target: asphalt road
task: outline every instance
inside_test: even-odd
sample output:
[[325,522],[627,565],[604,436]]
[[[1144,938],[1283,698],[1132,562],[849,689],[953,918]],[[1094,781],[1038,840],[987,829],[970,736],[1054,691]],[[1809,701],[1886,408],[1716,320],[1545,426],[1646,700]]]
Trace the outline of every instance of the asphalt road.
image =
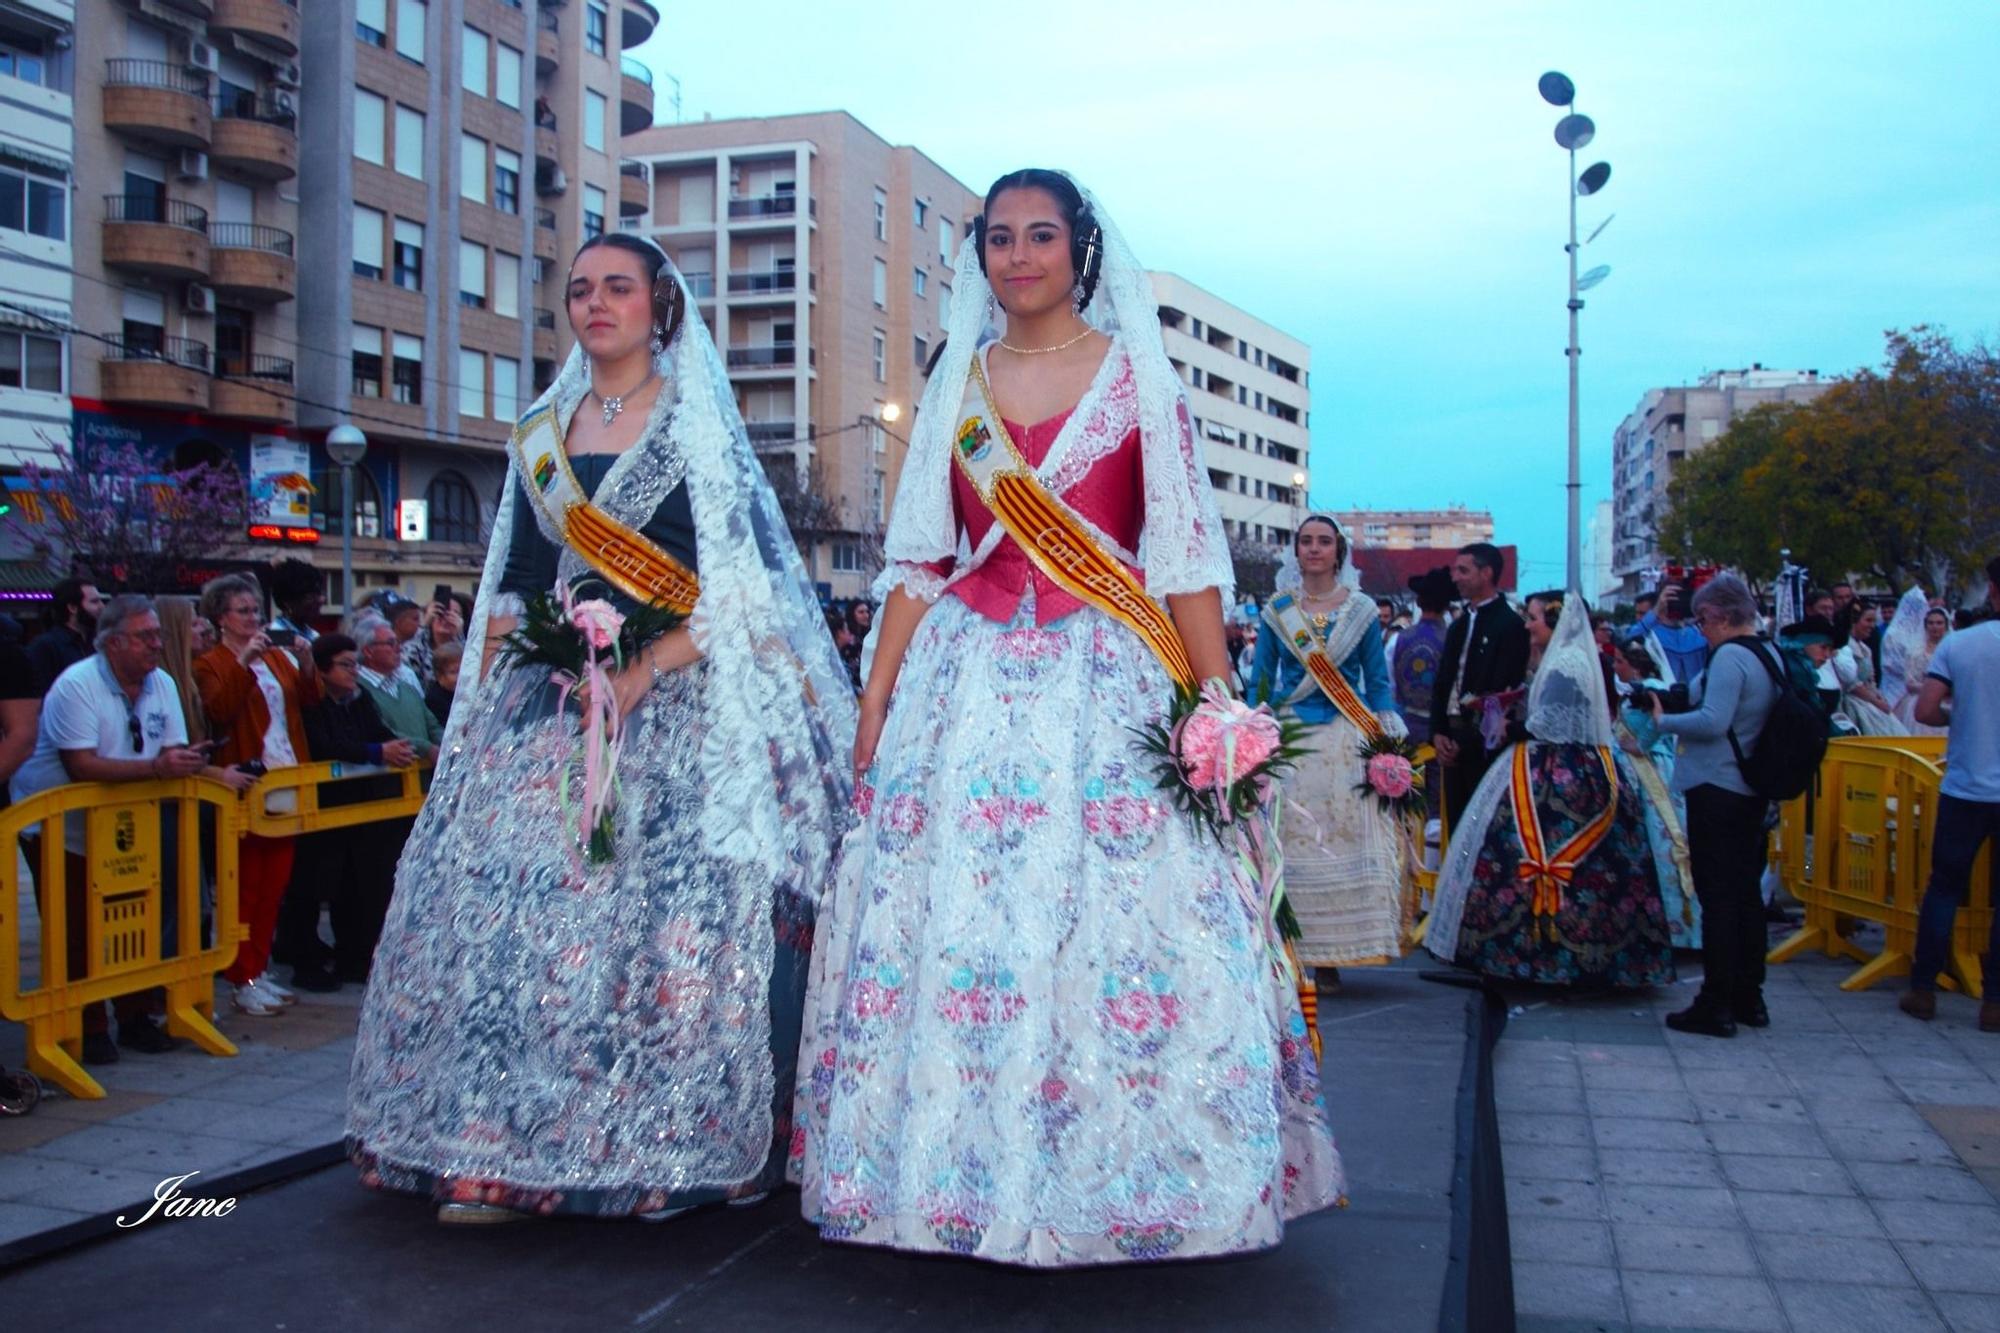
[[1466,993],[1418,981],[1414,961],[1398,968],[1348,972],[1344,992],[1321,1003],[1334,1124],[1349,1172],[1351,1206],[1295,1222],[1280,1250],[1233,1260],[1043,1273],[825,1244],[800,1220],[795,1192],[747,1209],[713,1208],[658,1225],[564,1219],[489,1228],[440,1228],[418,1201],[368,1193],[344,1165],[245,1195],[228,1218],[161,1220],[8,1274],[0,1300],[10,1326],[97,1330],[189,1328],[343,1330],[511,1327],[533,1329],[1045,1329],[1324,1328],[1401,1333],[1435,1326],[1447,1249],[1454,1096],[1464,1041]]

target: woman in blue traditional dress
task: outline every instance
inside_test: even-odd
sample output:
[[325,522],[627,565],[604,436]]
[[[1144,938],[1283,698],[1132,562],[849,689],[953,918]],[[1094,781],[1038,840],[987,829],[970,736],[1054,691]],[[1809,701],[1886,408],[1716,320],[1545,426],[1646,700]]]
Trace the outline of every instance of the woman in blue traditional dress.
[[1180,383],[1164,352],[1150,280],[1107,217],[1065,174],[1036,170],[1002,177],[958,260],[947,348],[928,384],[897,493],[855,749],[864,822],[846,841],[815,951],[793,1161],[806,1215],[827,1239],[1044,1267],[1220,1255],[1277,1245],[1288,1220],[1338,1201],[1343,1183],[1306,1028],[1257,886],[1227,848],[1172,808],[1134,731],[1164,716],[1177,680],[1229,676],[1222,626],[1232,567]]
[[[1322,971],[1322,979],[1340,964],[1388,961],[1402,954],[1406,828],[1371,795],[1357,790],[1364,777],[1361,747],[1372,735],[1406,735],[1388,675],[1376,604],[1362,593],[1350,535],[1330,515],[1312,514],[1301,521],[1267,607],[1248,686],[1249,700],[1287,709],[1310,727],[1303,742],[1307,750],[1281,784],[1285,890],[1300,932],[1294,946],[1300,963]],[[1315,649],[1336,665],[1347,688],[1334,687],[1335,698],[1309,672],[1303,659]]]
[[[530,1213],[660,1217],[702,1203],[753,1196],[781,1181],[815,901],[846,816],[853,696],[763,471],[752,453],[719,358],[665,254],[651,242],[616,232],[585,244],[570,270],[567,311],[578,343],[562,373],[517,428],[439,772],[404,852],[363,1010],[350,1089],[348,1145],[367,1185],[429,1197],[446,1221],[492,1222]],[[610,860],[588,854],[575,803],[584,776],[579,711],[542,666],[504,664],[494,650],[530,601],[562,584],[631,612],[642,601],[692,613],[623,663],[611,686],[626,729],[616,765]]]
[[[1634,776],[1647,788],[1645,808],[1649,837],[1657,850],[1672,861],[1673,874],[1662,874],[1663,901],[1673,945],[1677,949],[1701,948],[1700,906],[1692,891],[1692,877],[1687,855],[1684,797],[1671,789],[1678,741],[1659,727],[1649,709],[1634,705],[1629,694],[1620,700],[1616,732],[1619,744],[1634,760]],[[1616,647],[1610,660],[1616,680],[1627,690],[1663,693],[1668,687],[1660,667],[1644,643],[1632,642]]]
[[1529,685],[1525,738],[1501,753],[1482,780],[1448,846],[1425,944],[1434,954],[1494,979],[1590,988],[1633,988],[1670,982],[1675,976],[1662,882],[1678,871],[1655,839],[1646,811],[1649,799],[1630,758],[1615,746],[1601,662],[1580,597],[1572,593]]

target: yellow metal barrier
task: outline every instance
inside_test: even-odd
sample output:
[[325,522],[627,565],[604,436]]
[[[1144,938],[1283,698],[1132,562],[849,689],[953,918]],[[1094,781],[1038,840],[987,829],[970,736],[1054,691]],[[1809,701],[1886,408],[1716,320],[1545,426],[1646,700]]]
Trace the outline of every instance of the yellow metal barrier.
[[[1844,990],[1859,990],[1910,971],[1915,949],[1917,916],[1930,868],[1944,746],[1941,737],[1846,738],[1831,743],[1812,792],[1781,807],[1772,860],[1791,893],[1806,907],[1801,928],[1769,953],[1768,962],[1780,963],[1809,950],[1864,963],[1841,984]],[[1974,865],[1970,892],[1958,915],[1945,985],[1960,984],[1978,993],[1981,957],[1994,906],[1991,894],[1992,849],[1988,848]],[[1885,932],[1884,948],[1872,958],[1840,933],[1842,917],[1881,923]]]
[[[242,797],[222,784],[198,778],[121,784],[76,784],[48,790],[0,812],[0,1015],[28,1027],[28,1069],[80,1099],[102,1099],[106,1091],[81,1067],[82,1015],[86,1006],[159,986],[167,991],[167,1030],[216,1055],[233,1056],[237,1049],[213,1025],[214,975],[232,963],[245,932],[239,917],[238,840],[244,834],[285,837],[416,815],[423,802],[423,770],[320,763],[273,771]],[[21,985],[20,859],[9,854],[24,830],[43,827],[35,875],[41,922],[40,972],[34,987]],[[69,921],[64,823],[73,814],[85,823],[85,920]],[[173,804],[178,955],[162,957],[166,864],[162,839],[163,802]],[[320,784],[386,778],[398,783],[398,796],[328,807],[320,805]],[[203,874],[201,830],[205,813],[214,821],[213,942],[200,948]],[[87,975],[69,976],[67,941],[78,928],[86,932]],[[266,808],[272,792],[296,791],[296,807],[275,815]]]

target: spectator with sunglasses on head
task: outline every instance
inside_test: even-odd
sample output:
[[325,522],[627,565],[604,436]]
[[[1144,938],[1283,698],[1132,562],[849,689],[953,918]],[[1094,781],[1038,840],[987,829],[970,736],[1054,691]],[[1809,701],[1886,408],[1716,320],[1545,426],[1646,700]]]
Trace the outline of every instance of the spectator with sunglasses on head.
[[[44,701],[34,751],[12,779],[11,796],[16,803],[44,790],[73,783],[137,782],[202,774],[241,790],[251,779],[210,765],[207,746],[189,746],[180,695],[173,681],[161,668],[163,633],[151,600],[127,593],[108,600],[98,616],[94,653],[62,671]],[[119,1035],[114,1045],[102,1003],[85,1009],[83,1053],[86,1064],[117,1061],[119,1046],[149,1054],[171,1049],[173,1041],[150,1017],[151,997],[139,992],[113,1000]],[[66,819],[63,860],[67,973],[72,980],[87,975],[86,922],[88,873],[83,816],[74,814]],[[163,827],[161,862],[169,877],[163,897],[164,951],[174,953],[171,840]],[[22,838],[29,866],[37,878],[38,900],[46,906],[39,833]]]

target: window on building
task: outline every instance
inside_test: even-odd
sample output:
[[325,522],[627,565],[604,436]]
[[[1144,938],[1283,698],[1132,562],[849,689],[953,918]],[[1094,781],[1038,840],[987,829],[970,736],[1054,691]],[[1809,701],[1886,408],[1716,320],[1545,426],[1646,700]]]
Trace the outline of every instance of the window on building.
[[351,392],[354,397],[380,398],[383,392],[383,329],[357,323],[352,326],[351,347]]
[[463,29],[461,52],[461,84],[465,91],[481,96],[489,95],[489,62],[490,44],[487,34],[467,24]]
[[508,318],[519,318],[519,292],[521,281],[521,261],[519,256],[496,249],[493,253],[492,309],[495,314]]
[[398,104],[395,109],[395,170],[400,174],[419,180],[424,178],[424,150],[426,118],[423,112]]
[[873,300],[876,307],[886,309],[887,269],[886,261],[878,258],[873,261],[873,281],[872,288]]
[[493,388],[494,414],[497,420],[516,421],[524,408],[520,400],[520,380],[521,362],[515,358],[495,356],[493,360]]
[[482,417],[486,415],[486,360],[484,352],[462,348],[459,353],[458,380],[458,413],[464,417]]
[[60,242],[67,238],[67,182],[62,176],[44,169],[10,161],[0,163],[0,229],[16,231]]
[[831,552],[831,567],[834,573],[855,573],[861,571],[861,552],[858,544],[847,542],[833,542]]
[[386,48],[388,24],[388,0],[356,0],[356,36],[358,40],[378,48]]
[[488,145],[486,139],[467,133],[461,133],[460,197],[474,202],[483,203],[487,201],[488,159]]
[[587,148],[602,152],[605,148],[605,129],[608,100],[603,94],[593,90],[587,90],[584,113],[584,143]]
[[921,199],[913,199],[912,219],[914,228],[920,231],[926,226],[928,207],[927,203]]
[[352,271],[356,276],[380,280],[384,274],[384,253],[386,218],[383,212],[357,204],[353,212],[352,237]]
[[521,106],[523,52],[503,42],[497,44],[494,77],[494,98],[504,105],[518,110]]
[[608,14],[607,6],[597,0],[588,0],[585,16],[585,46],[589,53],[601,56],[607,54]]
[[947,328],[950,320],[950,312],[953,290],[948,284],[940,283],[938,303],[939,307],[939,325],[941,329]]
[[[370,538],[381,537],[383,507],[378,487],[370,470],[364,465],[351,469],[351,509],[356,537]],[[342,518],[338,511],[342,492],[342,469],[335,465],[313,474],[312,522],[324,535],[340,537],[344,530]]]
[[870,511],[873,515],[873,521],[878,527],[887,521],[886,503],[886,472],[878,466],[871,471]]
[[941,217],[938,221],[938,235],[939,253],[941,262],[949,265],[952,261],[952,254],[951,249],[953,237],[953,230],[949,219]]
[[886,383],[886,357],[887,335],[882,329],[876,329],[873,334],[872,345],[872,362],[874,378],[879,383]]
[[56,394],[63,393],[63,348],[60,339],[10,330],[0,330],[0,387]]
[[365,89],[357,88],[354,101],[355,157],[379,165],[386,165],[386,144],[387,104],[384,98]]
[[399,217],[395,219],[392,261],[392,280],[396,286],[412,291],[422,291],[422,267],[424,244],[424,229],[421,223]]
[[430,540],[471,544],[479,541],[480,517],[476,494],[469,482],[458,472],[446,469],[433,477],[424,493],[429,511]]
[[914,363],[917,367],[921,368],[927,364],[929,355],[929,342],[923,335],[916,335],[913,340]]
[[914,272],[913,286],[914,294],[918,297],[924,297],[927,293],[928,276],[926,270],[918,267]]
[[426,35],[428,12],[427,0],[396,0],[396,17],[395,48],[398,54],[418,64],[425,63]]
[[874,227],[875,239],[879,241],[887,241],[887,192],[879,187],[874,190]]
[[398,333],[393,336],[393,354],[391,368],[392,399],[397,403],[417,405],[423,402],[423,341],[421,337]]
[[493,205],[503,213],[519,214],[519,197],[522,160],[517,152],[496,145],[494,149],[494,176]]
[[51,77],[53,71],[47,56],[47,43],[28,34],[19,32],[0,32],[0,74],[13,77],[30,84],[55,87]]
[[459,266],[459,299],[462,306],[477,309],[485,309],[487,305],[487,247],[475,242],[461,240]]
[[606,192],[597,186],[586,186],[584,193],[583,228],[586,238],[593,238],[603,235],[605,230]]

